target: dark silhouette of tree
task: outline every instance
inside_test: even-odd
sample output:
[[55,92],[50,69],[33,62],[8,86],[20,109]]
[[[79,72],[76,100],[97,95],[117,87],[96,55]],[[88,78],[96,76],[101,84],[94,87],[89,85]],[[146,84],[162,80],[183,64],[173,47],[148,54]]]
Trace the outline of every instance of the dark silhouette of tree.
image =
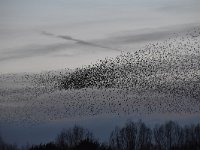
[[159,149],[168,150],[172,150],[173,148],[177,148],[181,146],[183,143],[183,138],[184,136],[182,128],[176,123],[171,121],[170,121],[163,125],[156,125],[154,129],[154,134],[155,144]]
[[[112,132],[110,136],[110,147],[114,150],[151,150],[149,149],[156,150],[199,150],[200,148],[200,124],[182,127],[180,126],[175,122],[171,121],[164,123],[166,124],[157,125],[156,124],[152,131],[152,129],[148,128],[145,124],[140,121],[136,123],[132,122],[128,122],[125,126],[121,128],[117,127]],[[153,134],[152,136],[152,132],[153,130]]]
[[184,129],[184,144],[183,142],[184,149],[190,150],[188,149],[199,150],[200,148],[200,124],[196,124],[198,125],[185,126]]
[[[32,146],[29,150],[61,150],[57,145],[51,142],[50,143],[37,145],[36,146]],[[66,150],[67,150],[67,149],[66,148]]]
[[99,150],[100,145],[97,141],[89,140],[91,139],[86,139],[82,141],[81,141],[79,144],[72,149],[76,150]]
[[65,147],[71,147],[76,146],[82,141],[87,140],[91,140],[92,142],[93,138],[93,134],[88,130],[78,126],[74,126],[73,128],[67,129],[63,129],[59,135],[57,136],[56,141],[57,144]]
[[1,137],[0,138],[0,150],[19,150],[17,146],[18,145],[12,144],[8,144],[3,141]]
[[[160,125],[155,125],[153,129],[147,127],[142,121],[136,122],[128,121],[125,126],[121,128],[117,127],[112,131],[110,137],[109,144],[103,144],[94,138],[92,133],[88,130],[78,126],[75,126],[72,128],[62,130],[58,135],[55,141],[44,144],[34,145],[22,150],[200,150],[200,124],[181,127],[176,122],[170,121]],[[16,145],[6,144],[0,136],[0,150],[19,150]]]
[[148,128],[144,123],[140,122],[136,123],[132,122],[128,122],[123,128],[115,128],[115,130],[111,133],[110,140],[110,145],[112,149],[117,150],[140,150],[147,149],[145,150],[151,149],[151,144],[152,136],[151,129]]
[[137,144],[137,148],[140,150],[146,150],[151,149],[152,143],[152,133],[151,129],[147,127],[144,123],[140,122],[139,123],[139,131]]

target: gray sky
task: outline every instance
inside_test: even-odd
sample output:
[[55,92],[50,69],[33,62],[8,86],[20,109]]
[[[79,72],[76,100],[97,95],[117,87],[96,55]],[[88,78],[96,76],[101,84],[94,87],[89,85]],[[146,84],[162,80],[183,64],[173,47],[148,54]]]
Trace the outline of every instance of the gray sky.
[[127,51],[136,50],[146,43],[167,38],[172,32],[181,32],[200,24],[200,0],[110,0],[24,0],[0,0],[0,73],[17,72],[30,72],[55,69],[68,68],[73,68],[79,66],[86,65],[96,61],[101,58],[115,56],[119,54],[120,50]]

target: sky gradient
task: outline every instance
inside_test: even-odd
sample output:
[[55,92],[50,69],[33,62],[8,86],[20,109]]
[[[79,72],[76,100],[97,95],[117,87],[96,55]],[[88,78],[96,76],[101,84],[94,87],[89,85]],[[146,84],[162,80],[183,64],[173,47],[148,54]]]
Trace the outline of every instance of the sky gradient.
[[0,73],[23,72],[36,72],[54,69],[72,68],[93,63],[99,59],[119,55],[121,50],[126,51],[135,51],[147,43],[164,39],[168,37],[173,33],[182,32],[199,25],[200,21],[200,1],[198,0],[136,0],[61,0],[0,0]]

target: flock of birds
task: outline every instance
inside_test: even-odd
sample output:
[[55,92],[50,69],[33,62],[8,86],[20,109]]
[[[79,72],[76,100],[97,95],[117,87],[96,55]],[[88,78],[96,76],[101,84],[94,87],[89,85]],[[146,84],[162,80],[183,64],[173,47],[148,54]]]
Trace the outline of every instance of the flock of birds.
[[160,43],[153,43],[149,44],[143,49],[139,50],[134,53],[123,53],[119,56],[113,59],[113,58],[102,60],[91,66],[84,67],[82,68],[78,68],[74,71],[62,77],[61,81],[59,83],[59,88],[69,89],[94,88],[111,88],[130,89],[140,91],[152,90],[167,93],[178,95],[183,95],[199,99],[200,97],[200,45],[198,36],[200,31],[199,28],[193,32],[189,33],[183,37],[176,37],[165,41]]
[[182,36],[174,34],[174,37],[161,42],[156,42],[148,44],[144,48],[133,53],[128,53],[122,52],[121,55],[115,58],[108,58],[99,61],[95,64],[73,70],[52,71],[39,74],[12,74],[0,75],[0,122],[28,122],[35,123],[66,118],[69,119],[86,117],[100,115],[124,115],[135,114],[172,113],[191,114],[200,112],[200,28],[196,28],[192,31]]

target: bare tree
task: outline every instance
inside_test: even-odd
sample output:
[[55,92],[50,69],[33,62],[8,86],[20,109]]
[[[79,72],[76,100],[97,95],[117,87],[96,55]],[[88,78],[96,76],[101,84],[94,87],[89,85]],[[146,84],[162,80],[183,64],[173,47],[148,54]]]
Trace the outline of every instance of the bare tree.
[[182,146],[183,140],[183,136],[184,136],[182,128],[176,123],[171,121],[170,121],[166,123],[166,124],[158,126],[158,125],[155,126],[154,131],[154,137],[156,146],[160,149],[167,150],[171,150],[171,149],[180,147],[181,144]]
[[136,123],[132,122],[128,122],[123,128],[115,128],[115,130],[111,133],[110,140],[110,144],[113,149],[118,150],[141,150],[145,149],[147,150],[151,148],[151,129],[147,128],[145,124],[141,122]]
[[185,126],[184,129],[184,145],[185,149],[192,149],[190,148],[197,150],[199,150],[200,148],[200,124],[196,124],[198,125]]
[[138,150],[146,150],[151,149],[152,137],[152,133],[151,129],[147,127],[144,123],[140,122],[139,122],[138,126],[138,130],[137,147]]
[[63,146],[72,147],[78,145],[81,141],[88,140],[93,140],[93,134],[88,130],[78,126],[74,126],[73,128],[67,129],[63,129],[59,135],[57,136],[56,141],[57,144]]

